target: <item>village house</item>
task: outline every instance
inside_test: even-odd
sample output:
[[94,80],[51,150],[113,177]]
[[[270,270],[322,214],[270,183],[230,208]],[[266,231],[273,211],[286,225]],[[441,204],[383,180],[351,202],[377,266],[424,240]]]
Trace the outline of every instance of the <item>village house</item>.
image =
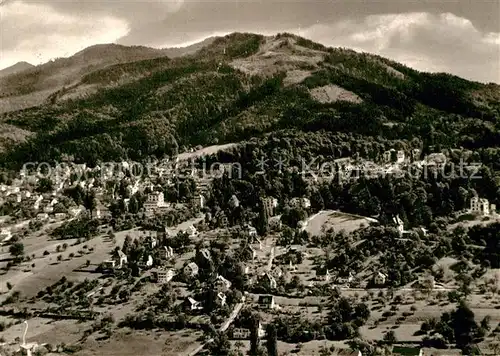
[[127,257],[123,251],[119,250],[118,251],[118,256],[119,264],[119,268],[122,268],[124,264],[126,264],[128,261]]
[[383,154],[383,158],[384,162],[391,162],[392,158],[392,152],[395,150],[391,149],[393,150],[385,151]]
[[258,305],[260,309],[275,309],[276,307],[275,301],[275,297],[271,295],[260,295],[258,299]]
[[327,283],[331,281],[331,275],[328,269],[327,269],[325,273],[324,278],[325,282],[327,282]]
[[153,212],[158,209],[161,208],[168,207],[168,202],[167,204],[164,200],[164,196],[163,192],[154,192],[149,194],[148,193],[146,201],[144,204],[144,209],[148,212]]
[[295,198],[291,199],[289,203],[290,207],[297,208],[301,208],[306,209],[310,208],[311,204],[309,199],[304,197],[300,198]]
[[275,214],[275,210],[278,206],[278,201],[276,198],[272,197],[267,197],[262,199],[262,203],[264,211],[267,217],[273,217]]
[[424,164],[427,166],[433,166],[438,168],[442,168],[446,163],[447,162],[447,158],[445,154],[441,153],[432,153],[427,156],[426,156]]
[[281,216],[275,216],[270,218],[269,218],[268,222],[270,229],[275,230],[280,230],[282,229],[282,225]]
[[77,217],[84,209],[83,207],[73,207],[75,208],[71,208],[70,207],[69,212],[73,217]]
[[54,216],[55,219],[58,220],[62,220],[66,219],[67,215],[66,213],[55,213]]
[[231,332],[231,335],[232,339],[241,340],[247,340],[249,339],[251,334],[251,330],[247,328],[233,328]]
[[247,232],[250,237],[254,237],[257,236],[257,232],[256,228],[250,225],[247,225]]
[[222,292],[218,292],[220,293],[217,293],[216,303],[221,307],[222,307],[226,304],[226,300],[228,298]]
[[198,232],[196,228],[192,225],[188,227],[185,231],[185,233],[187,233],[189,237],[194,237],[198,235]]
[[109,210],[109,208],[102,204],[98,204],[96,208],[93,210],[92,215],[93,213],[93,218],[101,219],[112,216]]
[[0,233],[0,241],[3,242],[7,242],[12,239],[12,234],[10,230],[11,229],[2,229]]
[[107,260],[103,261],[102,265],[105,271],[106,270],[113,270],[116,266],[116,261],[112,259]]
[[239,200],[236,195],[232,195],[230,199],[229,203],[231,207],[235,208],[239,207],[240,203]]
[[251,258],[253,262],[257,256],[257,254],[255,250],[252,246],[248,245],[246,245],[245,250],[246,254],[247,252]]
[[165,258],[168,259],[173,258],[174,256],[174,252],[172,247],[170,246],[164,246],[165,254]]
[[400,150],[398,150],[396,156],[397,154],[396,158],[396,162],[400,164],[404,162],[405,158],[405,154],[404,151]]
[[45,220],[49,219],[49,215],[46,213],[38,213],[36,217],[37,221],[45,221]]
[[152,273],[154,274],[157,283],[162,284],[170,282],[176,274],[174,270],[172,269],[158,269]]
[[206,248],[204,248],[200,250],[201,257],[202,256],[205,260],[207,262],[212,261],[211,252]]
[[200,209],[204,208],[205,204],[205,198],[203,195],[199,194],[195,194],[195,195],[191,200],[191,205],[199,209]]
[[275,277],[268,273],[265,273],[264,276],[264,284],[265,284],[271,289],[276,289],[277,287],[277,283]]
[[183,273],[189,277],[193,277],[197,275],[198,275],[199,269],[198,265],[196,263],[192,262],[190,262],[190,263],[186,265],[183,271],[185,272]]
[[195,300],[191,297],[187,297],[185,300],[185,301],[184,305],[187,310],[193,311],[202,310],[203,308],[203,307],[200,302],[199,302]]
[[352,273],[353,272],[349,272],[349,276],[347,278],[345,277],[338,277],[337,279],[337,283],[340,284],[348,284],[353,282],[354,281],[354,277]]
[[215,284],[215,288],[218,290],[226,291],[230,289],[232,284],[231,282],[222,276],[221,275],[217,275]]
[[[246,340],[250,339],[251,333],[250,325],[240,324],[239,323],[238,327],[234,327],[231,332],[230,334],[232,339],[241,340]],[[259,320],[258,325],[258,334],[259,338],[263,338],[265,335],[265,331],[261,322]]]
[[152,256],[150,255],[148,255],[148,258],[145,265],[146,265],[147,269],[148,268],[152,267],[154,262]]
[[284,272],[282,268],[277,266],[271,270],[271,275],[275,278],[281,278],[284,274]]
[[377,286],[384,286],[386,282],[387,276],[384,274],[380,272],[377,272],[374,277],[374,284]]

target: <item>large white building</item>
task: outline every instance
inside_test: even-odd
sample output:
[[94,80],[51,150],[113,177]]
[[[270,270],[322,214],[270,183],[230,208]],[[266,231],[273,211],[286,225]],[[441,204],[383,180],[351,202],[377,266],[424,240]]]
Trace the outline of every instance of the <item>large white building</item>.
[[154,192],[150,194],[148,194],[146,202],[144,203],[144,207],[146,211],[152,211],[159,208],[166,207],[169,205],[164,201],[164,196],[163,192]]
[[470,209],[471,213],[479,214],[484,216],[495,215],[496,213],[496,205],[494,204],[490,204],[488,200],[489,199],[481,198],[474,196],[471,200]]
[[164,284],[162,283],[167,283],[171,281],[175,275],[175,271],[172,269],[165,270],[161,269],[159,269],[155,271],[156,279],[157,283]]

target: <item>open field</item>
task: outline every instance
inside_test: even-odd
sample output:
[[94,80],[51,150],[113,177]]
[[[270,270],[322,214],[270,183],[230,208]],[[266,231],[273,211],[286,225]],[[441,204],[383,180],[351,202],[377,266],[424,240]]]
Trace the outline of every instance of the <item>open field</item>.
[[347,233],[351,232],[363,226],[367,226],[375,220],[373,219],[331,210],[321,211],[307,220],[307,224],[304,229],[311,235],[320,235],[322,231],[326,231],[332,228],[336,231],[344,230]]
[[176,356],[181,355],[190,350],[191,345],[203,334],[191,330],[186,330],[177,332],[155,331],[142,332],[140,331],[132,331],[124,329],[114,333],[110,339],[105,341],[97,341],[90,339],[83,344],[83,350],[75,354],[75,356],[89,356],[100,355],[119,356],[126,355],[135,356],[139,355],[144,356]]
[[[86,264],[87,260],[90,261],[90,265],[95,267],[108,258],[110,253],[115,246],[121,246],[125,237],[131,231],[123,231],[115,234],[116,243],[114,245],[109,237],[102,235],[81,244],[76,244],[76,239],[58,240],[54,240],[44,233],[38,236],[22,239],[25,245],[26,255],[35,254],[35,258],[28,262],[24,262],[20,265],[12,268],[2,276],[2,283],[0,289],[4,294],[7,290],[6,285],[7,281],[14,286],[13,290],[21,292],[22,296],[32,297],[40,290],[58,281],[63,275],[70,279],[81,280],[86,278],[90,279],[97,278],[100,274],[74,271],[79,269]],[[61,246],[67,244],[66,251],[56,252],[57,246]],[[47,251],[51,254],[45,256],[43,251]],[[58,261],[58,255],[62,255],[62,260]],[[6,295],[1,295],[0,300],[4,299]],[[70,258],[70,253],[75,256]]]

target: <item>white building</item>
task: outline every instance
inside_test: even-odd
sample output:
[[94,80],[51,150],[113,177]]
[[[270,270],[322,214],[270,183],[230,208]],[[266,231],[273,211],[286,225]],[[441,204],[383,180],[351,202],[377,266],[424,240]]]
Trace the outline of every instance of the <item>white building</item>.
[[310,208],[311,204],[309,199],[307,198],[304,197],[300,198],[294,198],[290,200],[290,205],[291,207],[300,208],[306,208],[304,209]]
[[166,246],[164,247],[165,251],[165,258],[168,259],[172,258],[174,257],[174,253],[173,248],[169,246]]
[[263,208],[266,213],[268,217],[270,217],[274,216],[275,212],[275,210],[278,206],[278,201],[276,198],[272,197],[267,197],[263,199],[262,200]]
[[116,265],[116,261],[114,260],[107,260],[103,261],[104,268],[110,269],[114,269]]
[[192,225],[188,227],[185,231],[188,235],[190,237],[194,237],[198,235],[198,232],[196,228]]
[[186,275],[190,277],[193,277],[197,275],[199,271],[199,268],[197,264],[193,262],[190,262],[183,270]]
[[205,204],[205,198],[204,196],[200,194],[196,194],[192,199],[192,205],[197,207],[201,209],[204,208]]
[[1,242],[5,242],[9,241],[12,237],[12,234],[10,230],[8,229],[2,229],[0,233],[0,240]]
[[275,277],[268,273],[265,273],[265,278],[267,279],[269,286],[269,288],[274,289],[278,288],[277,287],[277,283]]
[[375,285],[380,286],[381,286],[385,285],[387,278],[388,277],[384,274],[380,272],[376,272],[378,273],[374,276],[374,281]]
[[125,265],[128,261],[127,256],[120,250],[118,250],[119,264],[119,268],[122,268],[124,263]]
[[397,163],[403,163],[405,159],[405,155],[404,151],[400,150],[398,151],[397,152]]
[[331,278],[331,274],[330,274],[328,269],[327,268],[324,278],[325,282],[330,282]]
[[149,194],[148,194],[146,202],[144,203],[144,207],[146,211],[153,211],[156,209],[166,207],[169,205],[164,201],[164,196],[163,192],[154,192]]
[[42,201],[43,201],[43,197],[41,194],[36,200],[33,207],[36,210],[38,210]]
[[162,270],[164,269],[159,269],[155,271],[156,279],[157,283],[163,284],[166,283],[170,282],[176,274],[174,270],[172,269]]
[[481,198],[475,196],[471,199],[471,203],[470,208],[471,213],[478,214],[485,216],[494,215],[496,214],[496,205],[494,204],[490,204],[488,200],[489,199]]
[[250,225],[247,226],[247,231],[249,236],[253,237],[257,236],[257,232],[256,228]]
[[208,261],[212,261],[211,252],[206,248],[204,248],[200,250],[200,252],[204,259],[208,262]]
[[275,297],[271,295],[261,295],[258,300],[258,304],[261,309],[274,309],[276,306],[275,301]]
[[409,232],[404,230],[404,222],[400,219],[399,215],[395,215],[397,216],[393,218],[393,220],[396,225],[397,231],[398,229],[398,234],[401,236],[406,233]]
[[217,301],[220,306],[224,306],[226,303],[226,298],[225,294],[224,294],[220,292],[217,295]]
[[388,150],[390,151],[385,151],[383,154],[384,163],[385,162],[390,162],[392,159],[392,152],[395,150]]
[[202,310],[203,308],[203,307],[200,302],[197,301],[190,297],[186,297],[188,298],[186,299],[188,308],[189,309],[192,311],[198,310]]
[[48,219],[49,217],[47,213],[39,213],[38,215],[37,213],[36,219],[39,221],[43,221]]
[[240,202],[236,195],[232,195],[232,196],[229,203],[233,208],[235,208],[239,207],[240,203]]
[[217,279],[215,283],[217,289],[222,289],[220,290],[226,291],[230,289],[232,284],[231,282],[222,276],[218,274],[216,279]]
[[67,216],[66,213],[55,213],[54,215],[55,219],[60,220],[64,220],[66,217]]

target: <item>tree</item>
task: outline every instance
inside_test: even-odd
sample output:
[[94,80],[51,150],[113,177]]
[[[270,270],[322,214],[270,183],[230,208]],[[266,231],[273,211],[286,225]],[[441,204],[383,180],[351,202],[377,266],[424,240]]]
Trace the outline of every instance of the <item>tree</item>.
[[466,304],[462,301],[457,308],[452,314],[451,317],[452,327],[454,331],[454,335],[456,343],[458,348],[464,349],[472,344],[476,334],[478,328],[477,324],[474,319],[474,314]]
[[383,340],[387,343],[391,345],[392,345],[397,342],[397,339],[394,331],[392,330],[390,330],[384,335]]
[[213,342],[209,344],[210,354],[212,355],[229,356],[230,354],[231,349],[231,345],[227,337],[224,333],[217,333],[217,334],[214,338]]
[[83,204],[86,209],[90,211],[91,217],[92,215],[92,214],[97,205],[97,202],[95,192],[92,190],[88,190],[83,200]]
[[249,354],[252,356],[256,356],[258,354],[259,344],[259,337],[258,333],[259,327],[259,320],[257,315],[252,315],[251,327],[250,334],[250,350]]
[[128,207],[130,213],[135,214],[139,212],[139,204],[137,199],[134,194],[130,199]]
[[259,235],[264,236],[268,233],[269,227],[269,218],[267,213],[263,205],[263,203],[261,203],[259,214],[258,223],[255,225],[258,230]]
[[41,178],[38,183],[38,185],[36,189],[39,193],[46,193],[53,190],[53,184],[51,180],[47,178]]
[[9,247],[9,253],[16,259],[24,255],[24,245],[20,242],[16,242]]
[[268,352],[268,356],[278,356],[277,343],[277,333],[276,326],[273,324],[268,324],[267,328],[266,329],[266,347]]

